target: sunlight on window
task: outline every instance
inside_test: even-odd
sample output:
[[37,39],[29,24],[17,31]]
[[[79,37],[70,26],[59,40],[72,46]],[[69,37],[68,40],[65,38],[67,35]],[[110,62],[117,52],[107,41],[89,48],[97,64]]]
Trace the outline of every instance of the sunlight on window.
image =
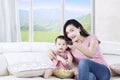
[[91,15],[92,9],[91,4],[91,0],[75,0],[77,1],[71,0],[65,0],[65,21],[69,19],[73,19],[71,18],[76,19],[80,22],[81,22],[81,23],[90,34],[91,32]]
[[33,0],[33,4],[34,8],[33,6],[34,12],[33,10],[34,14],[33,12],[34,20],[34,41],[37,42],[35,41],[39,42],[37,41],[44,42],[54,42],[55,37],[60,34],[61,28],[61,4],[60,0],[42,0],[44,1],[38,0]]
[[21,33],[22,41],[27,42],[29,41],[29,0],[18,0],[18,5],[19,13],[20,23]]
[[[62,0],[32,0],[33,6],[33,37],[33,41],[36,42],[54,42],[54,41],[56,37],[57,36],[61,34],[63,25],[62,23],[69,19],[76,19],[82,23],[82,24],[89,33],[91,33],[91,16],[92,12],[91,1],[93,0],[64,0],[64,3],[62,3]],[[31,5],[29,4],[30,2],[30,0],[18,0],[19,13],[20,21],[21,31],[22,37],[22,41],[29,41],[29,23],[29,9]],[[64,6],[64,7],[61,6],[65,5]],[[61,11],[64,10],[63,12]],[[64,21],[63,19],[64,17]]]

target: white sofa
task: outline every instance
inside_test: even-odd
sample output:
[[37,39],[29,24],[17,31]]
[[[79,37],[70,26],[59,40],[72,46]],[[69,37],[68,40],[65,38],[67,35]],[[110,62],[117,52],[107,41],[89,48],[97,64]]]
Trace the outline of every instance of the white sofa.
[[[14,76],[10,73],[9,66],[15,64],[22,62],[33,61],[39,61],[43,62],[48,58],[48,50],[54,48],[54,44],[53,43],[43,42],[30,42],[32,43],[26,42],[16,42],[12,43],[0,43],[0,80],[63,80],[55,77],[53,77],[53,76],[47,79],[45,79],[41,77],[25,78],[18,78]],[[104,56],[106,60],[108,63],[109,64],[120,63],[120,44],[116,43],[106,42],[101,42],[101,48],[104,54]],[[120,80],[120,77],[118,76],[113,76],[112,75],[111,80]],[[73,79],[62,79],[65,80],[75,80]],[[46,57],[42,57],[46,55],[47,57],[45,58]]]

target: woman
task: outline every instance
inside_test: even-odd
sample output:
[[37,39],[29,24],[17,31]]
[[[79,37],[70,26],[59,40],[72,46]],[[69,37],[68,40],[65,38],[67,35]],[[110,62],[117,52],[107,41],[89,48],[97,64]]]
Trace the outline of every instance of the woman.
[[99,46],[100,42],[96,37],[95,35],[91,35],[87,33],[87,32],[79,22],[74,19],[70,19],[72,20],[68,20],[64,25],[64,30],[63,28],[64,34],[64,36],[67,38],[71,39],[73,43],[73,45],[68,45],[71,49],[72,54],[74,58],[78,64],[78,80],[110,80],[110,71],[108,66],[105,60],[104,59]]

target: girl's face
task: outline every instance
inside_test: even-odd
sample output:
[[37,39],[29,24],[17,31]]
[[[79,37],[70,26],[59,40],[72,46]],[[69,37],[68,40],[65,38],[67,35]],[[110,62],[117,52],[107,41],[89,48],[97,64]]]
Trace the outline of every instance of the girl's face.
[[78,41],[78,40],[80,36],[80,29],[75,27],[76,26],[70,25],[68,25],[66,29],[67,36],[74,42]]
[[67,45],[65,40],[63,39],[57,39],[56,46],[57,46],[57,50],[60,52],[64,52],[67,48]]

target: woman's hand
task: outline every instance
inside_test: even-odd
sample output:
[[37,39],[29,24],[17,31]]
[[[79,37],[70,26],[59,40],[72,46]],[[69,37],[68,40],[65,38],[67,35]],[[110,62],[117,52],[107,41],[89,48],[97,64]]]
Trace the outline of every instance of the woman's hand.
[[51,60],[56,60],[56,56],[53,51],[50,50],[49,52],[49,56]]
[[85,55],[90,58],[94,58],[93,57],[98,46],[98,40],[93,38],[89,43],[89,46],[88,47],[84,47],[80,42],[73,42],[73,45],[68,45],[69,48],[73,49],[77,49]]
[[77,49],[79,47],[80,43],[76,42],[73,42],[73,45],[68,45],[69,48],[73,49]]

